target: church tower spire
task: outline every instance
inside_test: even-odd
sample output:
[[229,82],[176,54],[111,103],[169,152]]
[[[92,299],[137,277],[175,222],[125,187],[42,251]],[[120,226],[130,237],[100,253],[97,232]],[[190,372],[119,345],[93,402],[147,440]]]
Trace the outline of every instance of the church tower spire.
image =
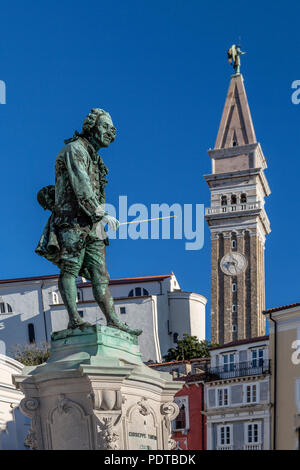
[[215,149],[228,148],[233,146],[251,144],[256,143],[256,138],[245,89],[242,74],[232,76],[227,96],[215,145]]
[[271,193],[264,172],[267,166],[261,145],[257,142],[242,76],[240,73],[235,73],[231,79],[214,149],[208,151],[212,164],[212,172],[204,177],[210,189],[211,197],[211,204],[205,211],[205,216],[211,232],[211,338],[214,343],[222,344],[237,340],[265,335],[265,322],[262,313],[265,307],[264,252],[266,234],[270,233],[270,225],[265,209],[265,197]]

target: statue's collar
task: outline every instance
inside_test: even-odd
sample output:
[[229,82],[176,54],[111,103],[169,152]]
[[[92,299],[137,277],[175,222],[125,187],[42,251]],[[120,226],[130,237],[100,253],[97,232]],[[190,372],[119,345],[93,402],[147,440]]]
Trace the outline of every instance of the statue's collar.
[[64,141],[65,145],[66,144],[76,141],[80,138],[82,142],[89,154],[94,163],[96,163],[101,164],[106,172],[107,173],[108,171],[101,157],[96,150],[89,140],[77,131],[75,131],[73,137]]
[[92,144],[90,142],[87,138],[80,135],[80,137],[82,140],[93,161],[96,162],[99,160],[99,155]]
[[72,142],[76,141],[80,138],[82,141],[86,149],[90,155],[93,161],[96,162],[99,158],[99,156],[93,145],[89,142],[89,140],[77,131],[75,131],[73,137],[64,141],[65,144],[68,144]]

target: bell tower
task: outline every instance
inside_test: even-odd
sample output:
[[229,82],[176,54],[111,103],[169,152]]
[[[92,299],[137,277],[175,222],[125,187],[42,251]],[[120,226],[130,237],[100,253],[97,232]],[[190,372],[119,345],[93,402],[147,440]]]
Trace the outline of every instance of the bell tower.
[[243,81],[243,76],[239,73],[232,75],[214,149],[208,151],[212,164],[211,174],[204,176],[211,193],[210,207],[206,208],[205,215],[211,234],[211,342],[222,344],[237,340],[265,335],[265,322],[262,312],[265,307],[265,280],[264,259],[265,237],[270,231],[270,225],[265,209],[265,197],[271,193],[264,171],[267,167],[261,145],[257,142]]

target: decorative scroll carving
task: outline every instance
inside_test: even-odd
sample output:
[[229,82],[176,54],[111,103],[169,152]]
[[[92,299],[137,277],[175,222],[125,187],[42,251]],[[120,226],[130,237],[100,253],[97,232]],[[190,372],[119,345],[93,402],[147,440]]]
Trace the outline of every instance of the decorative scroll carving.
[[176,442],[172,438],[171,421],[177,416],[179,412],[179,408],[177,404],[174,402],[168,402],[161,405],[161,413],[164,417],[164,424],[168,434],[168,450],[173,450],[176,446]]
[[60,394],[59,397],[57,404],[57,410],[59,414],[68,413],[70,409],[71,402],[67,397],[66,399],[64,394]]
[[20,408],[23,413],[24,414],[29,417],[32,417],[39,406],[39,400],[36,398],[31,397],[29,398],[25,398],[21,400],[20,404]]
[[147,416],[149,415],[151,411],[150,412],[150,407],[147,401],[147,398],[143,397],[142,398],[137,404],[139,407],[139,411],[143,416]]
[[32,419],[30,428],[28,433],[25,437],[24,441],[24,445],[31,450],[36,450],[42,447],[42,440],[41,435],[38,440],[38,434],[37,429],[40,429],[39,423],[39,419],[36,414],[40,404],[38,398],[29,397],[31,398],[23,398],[20,403],[19,407],[24,415]]
[[170,421],[174,419],[179,413],[179,409],[178,405],[174,402],[166,402],[168,403],[163,403],[161,406],[161,414],[164,415],[164,419]]

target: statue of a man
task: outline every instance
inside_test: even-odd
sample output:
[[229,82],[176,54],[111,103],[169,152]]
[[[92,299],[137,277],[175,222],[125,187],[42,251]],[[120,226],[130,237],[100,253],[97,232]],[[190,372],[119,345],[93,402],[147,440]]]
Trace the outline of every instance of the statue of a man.
[[106,223],[113,231],[118,228],[119,222],[104,211],[106,178],[108,171],[102,159],[97,152],[100,148],[107,147],[115,140],[116,130],[109,114],[101,109],[94,107],[84,121],[81,133],[75,132],[74,137],[64,142],[65,146],[58,154],[55,165],[55,186],[48,186],[39,191],[38,200],[44,209],[50,209],[52,214],[48,221],[36,250],[37,253],[60,267],[60,273],[58,287],[69,316],[68,328],[73,328],[90,324],[83,321],[77,312],[77,296],[76,279],[79,274],[91,280],[94,297],[107,320],[107,325],[137,335],[141,334],[142,330],[133,330],[119,320],[115,312],[114,303],[108,284],[109,278],[106,266],[106,247],[108,240],[104,227]]
[[235,71],[235,75],[241,74],[240,73],[240,68],[241,64],[240,55],[244,55],[246,53],[241,50],[241,46],[239,45],[232,45],[230,49],[227,51],[227,55],[229,63],[232,65]]

